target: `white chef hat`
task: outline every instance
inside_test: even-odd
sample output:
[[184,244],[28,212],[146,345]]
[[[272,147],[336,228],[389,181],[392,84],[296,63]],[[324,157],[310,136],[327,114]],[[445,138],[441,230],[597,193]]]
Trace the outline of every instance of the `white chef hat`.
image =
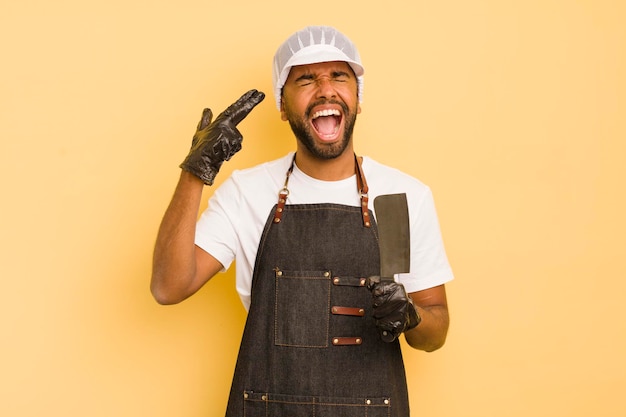
[[281,106],[281,93],[292,66],[335,61],[343,61],[349,64],[357,77],[359,102],[362,100],[363,80],[364,69],[358,52],[355,45],[348,38],[333,27],[325,26],[309,26],[291,35],[278,49],[274,57],[273,66],[273,84],[276,103],[279,110]]

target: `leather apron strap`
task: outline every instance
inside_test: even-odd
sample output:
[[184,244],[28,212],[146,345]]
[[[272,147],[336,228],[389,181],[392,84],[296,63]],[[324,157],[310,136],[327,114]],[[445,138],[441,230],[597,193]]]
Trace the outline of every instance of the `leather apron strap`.
[[[363,221],[363,226],[368,228],[371,227],[371,222],[369,212],[369,198],[368,193],[369,189],[367,183],[362,167],[362,158],[355,155],[355,171],[357,183],[357,189],[360,196],[361,206],[361,210]],[[284,186],[279,192],[278,200],[276,209],[274,213],[273,223],[280,223],[286,202],[289,194],[288,185],[289,178],[293,171],[295,164],[296,153],[295,152],[292,161],[286,174]]]

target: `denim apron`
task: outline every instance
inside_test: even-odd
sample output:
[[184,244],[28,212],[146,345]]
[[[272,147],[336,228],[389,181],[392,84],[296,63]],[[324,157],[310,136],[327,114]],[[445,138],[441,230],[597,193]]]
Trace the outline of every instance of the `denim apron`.
[[405,373],[399,342],[386,343],[381,340],[371,315],[371,295],[365,285],[365,277],[380,274],[377,227],[367,204],[367,186],[357,159],[357,184],[362,197],[361,208],[335,204],[308,204],[286,205],[288,179],[294,164],[287,173],[284,189],[279,193],[279,201],[270,214],[262,235],[253,274],[250,308],[241,343],[227,409],[226,417],[375,417],[380,416],[409,417],[409,409]]

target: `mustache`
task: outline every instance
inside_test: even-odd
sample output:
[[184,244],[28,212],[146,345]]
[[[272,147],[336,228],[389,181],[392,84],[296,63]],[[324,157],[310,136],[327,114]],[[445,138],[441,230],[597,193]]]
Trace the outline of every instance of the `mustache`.
[[308,106],[307,107],[305,111],[305,115],[307,119],[311,117],[312,111],[313,108],[317,106],[330,104],[334,104],[339,105],[342,109],[342,110],[345,115],[349,115],[350,113],[348,106],[344,103],[336,100],[331,100],[323,99],[312,103]]

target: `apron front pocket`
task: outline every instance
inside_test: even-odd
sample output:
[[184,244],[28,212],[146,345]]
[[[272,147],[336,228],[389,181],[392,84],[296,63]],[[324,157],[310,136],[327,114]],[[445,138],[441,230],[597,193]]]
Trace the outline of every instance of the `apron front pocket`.
[[287,271],[276,268],[275,273],[276,286],[275,309],[275,344],[281,346],[324,348],[328,347],[329,335],[331,276],[331,271]]
[[279,417],[385,417],[390,415],[391,401],[388,397],[362,398],[322,397],[268,393],[259,393],[251,391],[244,391],[244,417],[264,417],[268,416]]

